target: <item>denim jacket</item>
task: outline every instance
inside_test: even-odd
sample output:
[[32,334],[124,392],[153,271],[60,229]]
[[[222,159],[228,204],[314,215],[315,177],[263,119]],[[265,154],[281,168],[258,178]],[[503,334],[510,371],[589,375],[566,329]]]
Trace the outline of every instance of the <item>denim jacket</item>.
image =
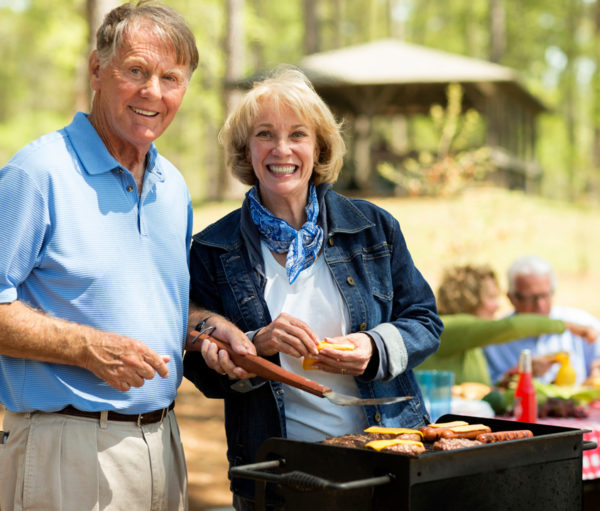
[[[320,223],[324,230],[323,255],[349,311],[352,332],[363,331],[370,334],[385,351],[383,358],[386,362],[382,378],[369,381],[357,377],[358,391],[363,398],[403,395],[412,395],[415,399],[390,405],[362,407],[369,425],[418,428],[430,421],[412,370],[438,349],[442,324],[437,314],[434,296],[429,286],[414,265],[397,221],[387,212],[367,201],[344,197],[331,190],[328,185],[320,185],[318,189],[321,205]],[[259,235],[250,219],[246,199],[241,207],[194,236],[190,255],[191,299],[200,306],[226,316],[245,332],[253,332],[272,321],[263,295],[264,277]],[[207,368],[199,352],[187,352],[184,361],[184,374],[209,398],[225,398],[225,423],[228,445],[228,458],[231,465],[252,463],[260,446],[268,437],[286,437],[282,384],[271,381],[256,385],[232,385],[232,381]],[[233,479],[232,490],[237,495],[252,496],[254,483],[250,481]],[[276,363],[280,362],[276,355],[269,358]]]

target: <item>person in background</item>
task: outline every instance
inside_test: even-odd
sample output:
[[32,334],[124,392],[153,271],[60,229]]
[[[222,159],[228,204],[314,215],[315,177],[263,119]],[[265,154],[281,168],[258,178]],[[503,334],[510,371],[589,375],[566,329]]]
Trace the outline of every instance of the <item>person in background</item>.
[[[190,259],[193,302],[230,318],[252,338],[257,353],[291,371],[330,386],[336,392],[360,397],[415,396],[410,400],[386,406],[338,406],[306,392],[269,380],[242,389],[221,373],[229,373],[227,353],[206,339],[201,353],[188,352],[185,357],[185,376],[209,397],[225,399],[225,421],[230,465],[254,463],[258,448],[269,436],[316,442],[339,434],[362,432],[367,425],[421,427],[430,421],[412,369],[437,349],[442,325],[437,315],[433,293],[413,262],[398,223],[389,213],[366,201],[344,197],[330,189],[341,171],[344,149],[340,128],[333,115],[301,71],[287,68],[254,85],[229,115],[220,135],[228,166],[242,183],[252,186],[241,207],[193,237]],[[232,482],[235,509],[254,509],[254,481],[234,478]],[[322,340],[350,347],[347,351],[317,348]],[[313,370],[303,370],[303,356],[316,359]]]
[[[97,33],[97,48],[89,57],[89,76],[94,95],[90,114],[77,113],[70,125],[24,146],[0,171],[0,375],[0,400],[6,408],[0,447],[0,510],[42,509],[52,511],[92,509],[168,510],[187,509],[187,481],[185,460],[172,404],[183,373],[182,361],[188,317],[189,277],[187,258],[192,231],[192,206],[186,183],[176,168],[157,152],[153,142],[166,130],[178,110],[199,59],[194,37],[181,15],[157,3],[123,4],[108,13]],[[239,350],[246,336],[222,319],[219,331]]]
[[569,325],[562,321],[538,314],[527,314],[515,315],[500,319],[494,319],[498,308],[499,288],[495,271],[488,265],[467,264],[449,268],[444,273],[437,291],[438,312],[444,324],[440,348],[416,368],[453,371],[457,385],[467,382],[475,382],[490,385],[492,381],[482,347],[487,345],[506,342],[524,337],[546,333],[562,333],[569,327],[579,331],[579,325]]
[[493,381],[500,380],[505,373],[517,366],[520,353],[524,349],[529,349],[536,359],[533,365],[533,375],[548,384],[554,380],[558,367],[551,355],[561,352],[569,353],[570,362],[576,372],[576,384],[582,384],[590,376],[595,366],[595,361],[599,356],[600,345],[597,341],[600,334],[600,322],[587,312],[574,308],[553,305],[553,297],[556,286],[555,274],[549,262],[539,256],[525,256],[515,260],[508,270],[508,297],[514,307],[514,314],[518,316],[524,314],[538,314],[568,323],[570,328],[561,333],[536,335],[510,342],[486,347],[484,351]]

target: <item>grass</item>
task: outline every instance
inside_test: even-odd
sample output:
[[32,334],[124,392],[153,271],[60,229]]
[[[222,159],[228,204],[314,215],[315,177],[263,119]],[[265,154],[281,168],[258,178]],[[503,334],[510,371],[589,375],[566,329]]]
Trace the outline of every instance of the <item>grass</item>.
[[[512,260],[521,255],[536,254],[548,259],[554,266],[558,281],[554,303],[581,308],[600,318],[600,211],[600,207],[579,205],[527,195],[519,192],[489,187],[475,187],[464,192],[461,196],[450,198],[378,198],[370,199],[394,215],[399,221],[415,263],[434,289],[444,269],[448,266],[470,262],[490,264],[497,272],[501,286],[505,289],[505,273]],[[195,209],[194,228],[198,231],[239,206],[238,202],[205,204]],[[508,300],[502,303],[501,311],[509,310]]]

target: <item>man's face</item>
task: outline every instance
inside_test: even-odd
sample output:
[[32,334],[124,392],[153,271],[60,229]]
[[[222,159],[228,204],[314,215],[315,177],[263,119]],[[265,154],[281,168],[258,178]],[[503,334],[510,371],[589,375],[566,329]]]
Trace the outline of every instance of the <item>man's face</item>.
[[92,89],[96,92],[93,114],[101,126],[103,137],[118,151],[131,145],[143,152],[163,133],[173,119],[180,106],[187,88],[189,69],[185,64],[178,64],[173,50],[163,45],[152,32],[141,27],[131,35],[126,36],[122,46],[109,64],[101,68],[95,52],[90,60],[91,82]]
[[552,304],[552,294],[553,294],[551,282],[549,275],[519,275],[515,281],[515,291],[508,296],[514,307],[517,313],[533,313],[549,315]]

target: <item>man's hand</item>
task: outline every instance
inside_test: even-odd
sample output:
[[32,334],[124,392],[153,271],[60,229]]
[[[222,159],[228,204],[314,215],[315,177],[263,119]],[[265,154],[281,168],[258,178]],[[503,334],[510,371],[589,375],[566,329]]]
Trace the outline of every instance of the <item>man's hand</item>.
[[157,374],[163,378],[167,377],[169,373],[167,365],[171,358],[167,355],[159,355],[143,343],[134,339],[110,333],[105,333],[88,344],[87,350],[88,356],[84,363],[84,367],[116,389],[122,391],[127,391],[132,387],[141,387],[148,380],[153,379]]
[[536,378],[542,377],[557,361],[554,354],[546,355],[532,356],[532,376]]
[[567,329],[577,336],[581,337],[589,344],[593,344],[600,336],[600,332],[592,326],[584,325],[577,324],[569,322],[564,322]]
[[9,356],[59,364],[66,364],[85,368],[110,385],[120,391],[126,391],[133,387],[141,387],[147,379],[152,379],[157,373],[164,378],[170,374],[166,364],[171,358],[166,355],[159,355],[140,341],[114,333],[101,331],[91,327],[56,318],[36,310],[17,300],[11,303],[0,304],[0,353]]
[[200,351],[208,367],[221,374],[226,374],[232,378],[239,379],[250,378],[254,376],[235,364],[227,352],[218,348],[210,339],[198,340],[192,344],[193,338],[190,334],[198,322],[205,320],[202,327],[207,329],[213,327],[207,334],[230,346],[233,351],[240,354],[249,354],[256,355],[256,348],[247,336],[234,324],[222,316],[195,307],[191,304],[189,316],[186,349],[190,351]]

